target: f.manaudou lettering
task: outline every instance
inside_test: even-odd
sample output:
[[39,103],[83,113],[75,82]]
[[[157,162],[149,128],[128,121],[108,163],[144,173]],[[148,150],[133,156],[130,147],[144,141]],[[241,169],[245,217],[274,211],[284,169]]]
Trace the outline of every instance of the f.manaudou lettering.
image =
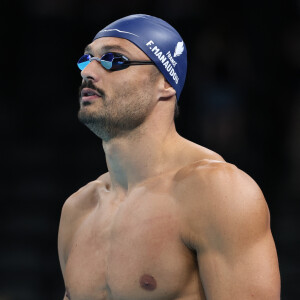
[[179,80],[179,78],[173,67],[174,67],[178,64],[177,63],[173,58],[170,51],[169,51],[165,54],[155,45],[156,46],[151,46],[155,44],[152,40],[151,40],[146,43],[146,44],[149,48],[162,63],[165,68],[170,75],[172,77],[176,84],[178,84]]

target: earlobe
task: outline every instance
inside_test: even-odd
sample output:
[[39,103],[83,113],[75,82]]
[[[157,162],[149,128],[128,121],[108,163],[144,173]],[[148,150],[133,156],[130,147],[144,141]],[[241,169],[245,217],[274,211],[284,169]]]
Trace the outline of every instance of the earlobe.
[[165,88],[164,95],[165,93],[164,97],[166,98],[170,98],[173,97],[176,93],[175,89],[171,86],[169,87],[166,89]]
[[171,86],[169,82],[164,78],[163,77],[164,81],[163,90],[161,92],[161,98],[165,99],[172,98],[176,93],[175,89]]

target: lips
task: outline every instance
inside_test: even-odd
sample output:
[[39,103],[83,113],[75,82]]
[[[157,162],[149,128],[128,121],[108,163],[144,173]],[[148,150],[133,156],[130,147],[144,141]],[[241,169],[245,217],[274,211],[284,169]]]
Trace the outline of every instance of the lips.
[[81,98],[83,102],[90,101],[97,98],[101,97],[101,96],[96,90],[89,88],[83,88],[81,91]]

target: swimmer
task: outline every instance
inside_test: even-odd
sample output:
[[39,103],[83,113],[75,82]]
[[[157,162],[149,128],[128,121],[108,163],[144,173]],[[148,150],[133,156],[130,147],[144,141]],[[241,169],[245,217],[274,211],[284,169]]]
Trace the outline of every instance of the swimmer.
[[280,277],[276,250],[270,227],[269,210],[260,188],[248,175],[223,159],[219,154],[187,140],[177,133],[174,122],[174,116],[186,76],[187,66],[187,50],[184,41],[174,28],[161,19],[146,15],[131,15],[114,22],[98,32],[93,40],[86,47],[78,63],[82,78],[79,99],[80,104],[78,119],[101,139],[106,159],[108,172],[81,188],[67,199],[62,209],[58,239],[59,258],[66,290],[64,300],[233,300],[257,299],[262,300],[280,300]]

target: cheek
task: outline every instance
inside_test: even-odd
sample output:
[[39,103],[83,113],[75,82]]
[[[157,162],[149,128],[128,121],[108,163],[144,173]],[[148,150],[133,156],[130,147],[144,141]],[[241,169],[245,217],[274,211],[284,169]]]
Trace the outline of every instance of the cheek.
[[121,75],[123,76],[119,76],[118,71],[111,74],[115,76],[110,78],[110,84],[107,83],[107,87],[103,90],[106,92],[107,100],[111,102],[116,102],[116,105],[121,105],[121,103],[125,103],[129,105],[132,101],[136,102],[148,100],[155,96],[155,84],[148,73],[150,72],[134,72],[134,66],[125,70],[119,72],[128,72]]
[[131,80],[127,80],[123,81],[118,81],[118,83],[114,85],[112,89],[110,89],[109,93],[109,97],[110,97],[112,101],[118,101],[118,99],[122,99],[124,101],[131,96],[135,95],[136,94],[138,90],[139,84],[138,82],[134,82]]

